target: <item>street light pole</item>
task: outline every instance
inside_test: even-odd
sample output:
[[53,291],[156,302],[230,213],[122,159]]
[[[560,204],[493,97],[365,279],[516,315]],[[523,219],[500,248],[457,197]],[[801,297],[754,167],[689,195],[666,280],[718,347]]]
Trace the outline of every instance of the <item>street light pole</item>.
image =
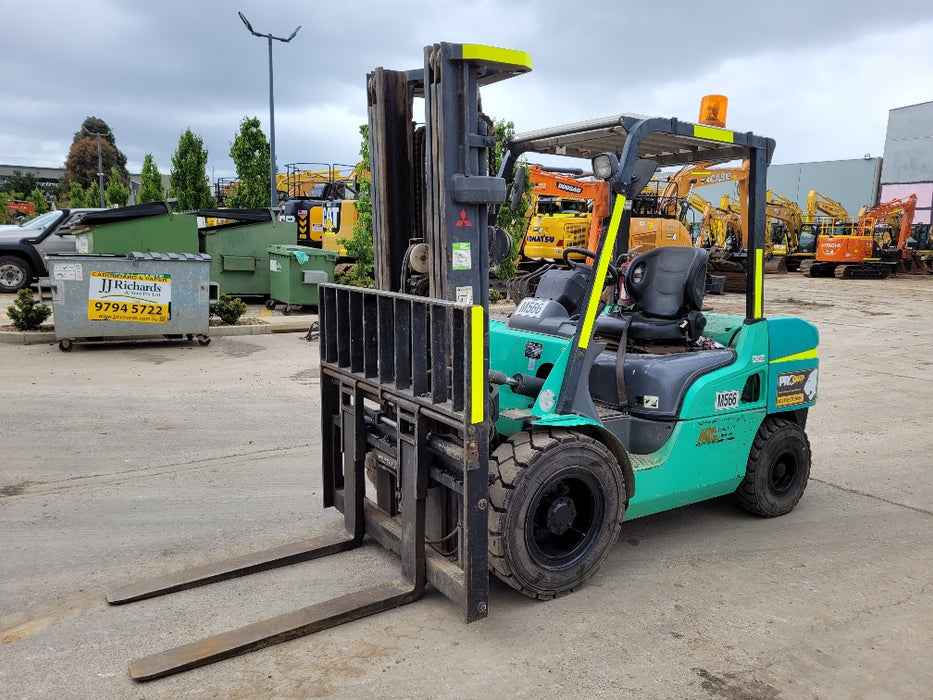
[[242,12],[237,12],[240,18],[252,35],[268,39],[269,70],[269,90],[270,132],[270,208],[275,209],[277,205],[276,180],[275,135],[274,116],[273,66],[272,51],[272,43],[273,39],[286,43],[290,42],[301,28],[300,24],[287,38],[274,36],[270,33],[264,34],[255,31]]

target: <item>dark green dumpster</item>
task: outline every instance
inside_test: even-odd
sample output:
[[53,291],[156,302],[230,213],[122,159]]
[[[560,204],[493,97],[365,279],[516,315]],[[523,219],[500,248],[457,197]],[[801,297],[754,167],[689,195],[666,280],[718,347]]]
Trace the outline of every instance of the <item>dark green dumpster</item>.
[[266,306],[271,309],[278,303],[283,304],[282,313],[289,314],[293,306],[318,306],[318,284],[333,281],[335,265],[338,255],[336,251],[329,251],[298,245],[273,245],[268,248],[270,276],[270,297]]
[[218,284],[219,292],[233,296],[268,296],[270,289],[270,263],[268,249],[270,245],[294,243],[295,237],[295,223],[278,222],[273,218],[269,209],[221,209],[217,210],[200,210],[195,212],[199,218],[200,252],[211,255],[211,280]]
[[76,237],[75,242],[77,252],[83,254],[126,255],[133,252],[166,252],[195,254],[199,252],[199,241],[196,221],[193,217],[174,214],[163,201],[86,213],[74,231]]

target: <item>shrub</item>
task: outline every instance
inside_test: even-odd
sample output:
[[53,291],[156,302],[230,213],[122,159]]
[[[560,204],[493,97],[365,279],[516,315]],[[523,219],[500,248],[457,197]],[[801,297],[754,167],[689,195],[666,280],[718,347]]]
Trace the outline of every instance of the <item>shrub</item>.
[[36,330],[53,312],[50,307],[35,300],[30,289],[20,289],[14,302],[7,311],[8,315],[16,329],[22,331]]
[[211,306],[210,315],[219,317],[222,322],[227,325],[236,325],[239,319],[247,311],[247,306],[243,300],[238,297],[231,297],[226,294],[221,294],[216,303]]

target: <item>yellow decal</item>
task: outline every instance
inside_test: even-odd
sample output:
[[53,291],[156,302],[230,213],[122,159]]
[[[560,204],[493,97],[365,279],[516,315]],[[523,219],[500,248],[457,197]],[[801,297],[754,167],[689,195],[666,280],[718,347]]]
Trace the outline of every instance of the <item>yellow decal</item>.
[[476,305],[471,308],[471,322],[470,326],[471,338],[471,365],[470,370],[471,392],[471,422],[475,424],[484,421],[484,410],[486,394],[486,381],[483,375],[484,363],[484,310],[482,306]]
[[714,127],[699,125],[694,125],[694,137],[729,143],[734,143],[734,133],[731,131]]
[[756,257],[755,265],[754,296],[754,318],[759,319],[763,317],[763,275],[764,271],[763,254],[763,250],[759,249],[755,251]]
[[602,290],[601,281],[605,279],[609,263],[614,253],[615,240],[617,236],[626,199],[624,195],[618,194],[616,198],[607,232],[603,245],[601,255],[597,263],[594,279],[586,309],[579,344],[579,348],[586,349],[589,343],[596,317]]
[[818,348],[813,348],[813,349],[782,357],[770,361],[771,364],[810,359],[818,359]]
[[527,53],[514,50],[475,44],[462,44],[462,59],[467,60],[475,60],[527,69],[532,70],[532,57]]

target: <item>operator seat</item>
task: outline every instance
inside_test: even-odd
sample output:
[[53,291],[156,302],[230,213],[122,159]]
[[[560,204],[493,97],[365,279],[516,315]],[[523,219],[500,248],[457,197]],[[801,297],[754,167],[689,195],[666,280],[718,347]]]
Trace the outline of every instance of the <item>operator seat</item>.
[[651,343],[679,343],[699,340],[707,322],[701,311],[706,279],[708,254],[707,250],[684,246],[665,246],[650,250],[634,258],[625,270],[624,283],[628,295],[634,302],[634,310],[609,313],[597,317],[595,328],[597,334],[618,340],[626,334],[629,340]]

